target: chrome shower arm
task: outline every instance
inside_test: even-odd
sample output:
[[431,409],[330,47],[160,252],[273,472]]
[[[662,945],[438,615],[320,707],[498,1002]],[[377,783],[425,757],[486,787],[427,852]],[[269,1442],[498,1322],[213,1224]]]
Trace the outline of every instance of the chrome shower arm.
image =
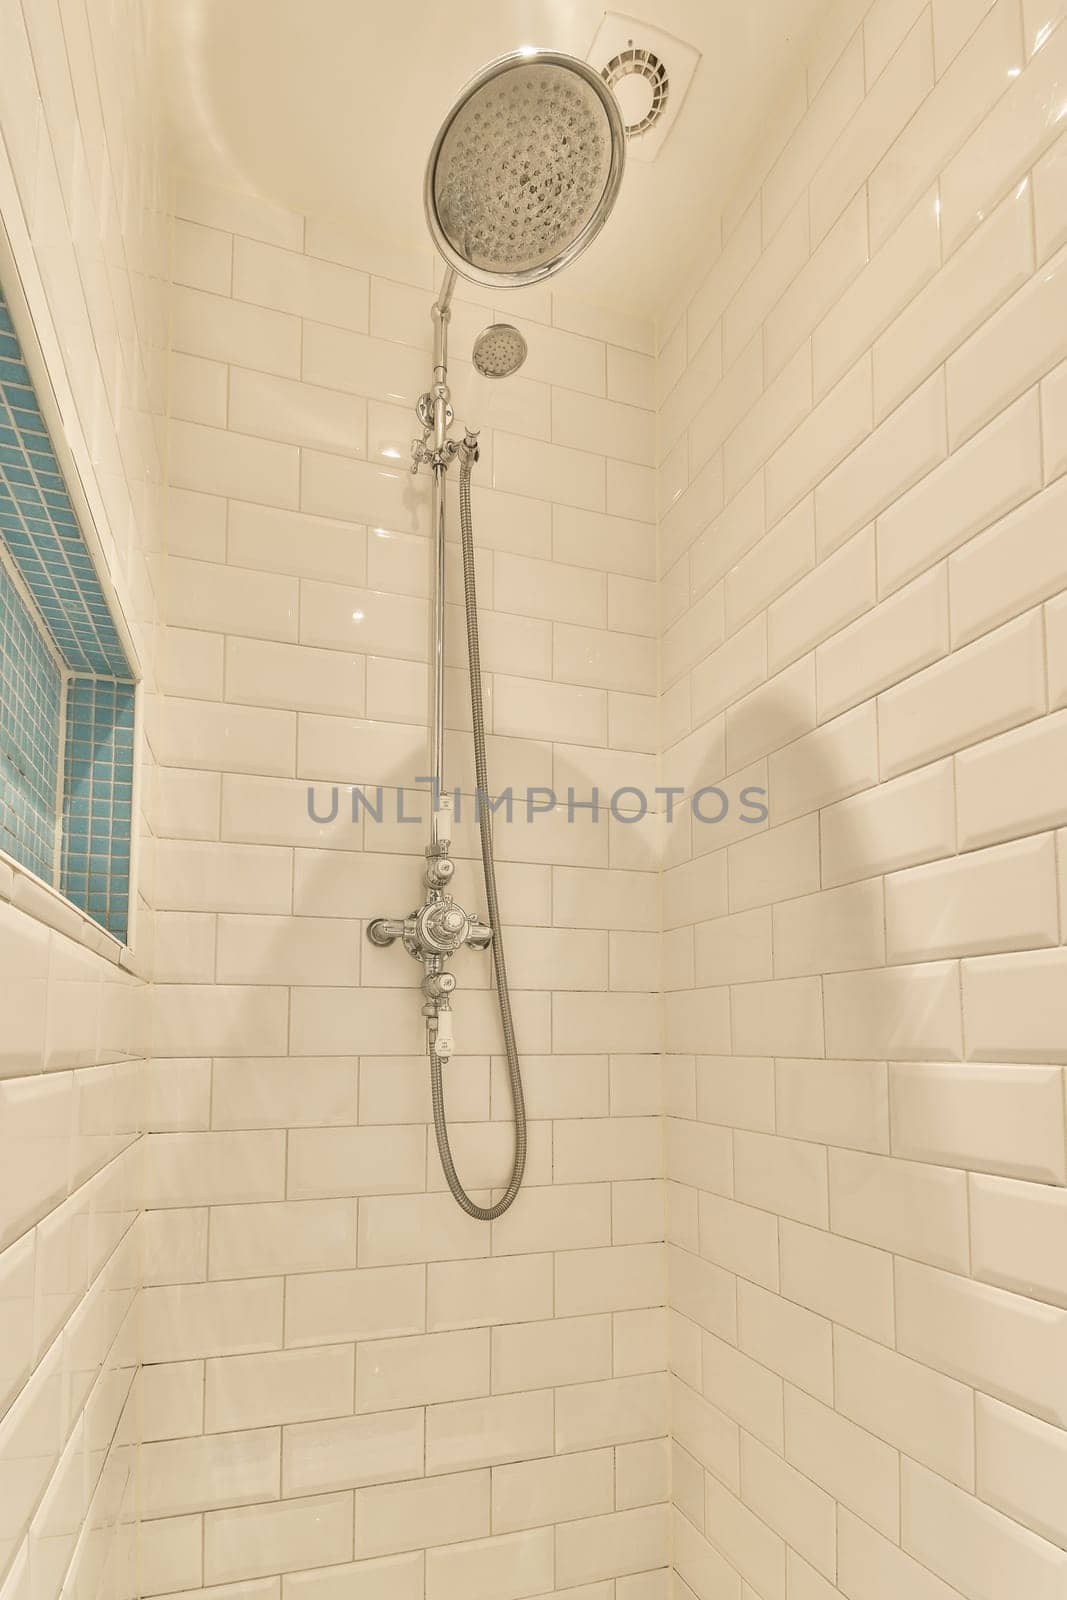
[[443,312],[449,309],[457,283],[458,277],[456,269],[451,266],[446,266],[436,304],[439,310]]
[[[447,384],[448,346],[448,327],[451,314],[450,307],[457,280],[455,268],[447,267],[440,292],[431,310],[434,331],[433,352],[433,381],[435,386]],[[437,441],[439,447],[443,440]]]

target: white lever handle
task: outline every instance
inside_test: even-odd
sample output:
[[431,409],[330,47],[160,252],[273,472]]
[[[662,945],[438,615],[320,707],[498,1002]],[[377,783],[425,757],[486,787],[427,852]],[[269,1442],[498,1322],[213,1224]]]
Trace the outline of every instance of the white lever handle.
[[436,1053],[443,1061],[448,1059],[454,1054],[455,1044],[452,1024],[453,1014],[450,1008],[442,1007],[437,1011],[436,1026],[433,1046]]

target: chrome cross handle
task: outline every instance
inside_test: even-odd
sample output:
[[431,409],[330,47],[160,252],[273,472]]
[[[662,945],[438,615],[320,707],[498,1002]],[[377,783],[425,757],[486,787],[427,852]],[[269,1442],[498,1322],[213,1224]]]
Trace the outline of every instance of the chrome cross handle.
[[492,939],[492,929],[474,913],[466,913],[448,893],[431,892],[425,903],[404,919],[377,918],[370,923],[367,931],[370,941],[380,947],[388,947],[400,939],[413,958],[424,961],[433,958],[448,958],[465,945],[477,950],[486,950]]

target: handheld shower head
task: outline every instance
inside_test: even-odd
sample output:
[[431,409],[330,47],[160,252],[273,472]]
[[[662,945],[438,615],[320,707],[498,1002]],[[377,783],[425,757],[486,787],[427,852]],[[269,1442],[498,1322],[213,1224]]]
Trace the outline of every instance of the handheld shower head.
[[573,56],[545,49],[516,51],[489,64],[471,81],[449,113],[435,141],[427,166],[424,195],[431,236],[448,265],[469,281],[491,286],[530,284],[553,275],[582,253],[602,229],[618,195],[625,161],[625,130],[616,97],[595,69]]
[[522,366],[528,353],[526,340],[518,329],[508,324],[498,323],[485,328],[475,339],[472,355],[473,364],[479,375],[493,379],[505,378],[512,375]]

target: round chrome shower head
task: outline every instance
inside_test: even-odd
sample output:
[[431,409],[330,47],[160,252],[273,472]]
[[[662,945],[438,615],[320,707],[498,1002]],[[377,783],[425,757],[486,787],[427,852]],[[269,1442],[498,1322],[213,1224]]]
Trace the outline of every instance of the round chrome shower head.
[[511,376],[521,367],[527,356],[527,343],[521,332],[510,324],[498,323],[485,328],[475,339],[472,355],[473,365],[480,375],[488,378],[497,379]]
[[485,285],[524,285],[547,278],[579,256],[602,229],[617,197],[625,161],[625,129],[615,96],[595,69],[571,55],[543,49],[517,51],[489,64],[468,85],[448,115],[433,145],[425,176],[425,206],[431,234],[445,261],[466,279]]

